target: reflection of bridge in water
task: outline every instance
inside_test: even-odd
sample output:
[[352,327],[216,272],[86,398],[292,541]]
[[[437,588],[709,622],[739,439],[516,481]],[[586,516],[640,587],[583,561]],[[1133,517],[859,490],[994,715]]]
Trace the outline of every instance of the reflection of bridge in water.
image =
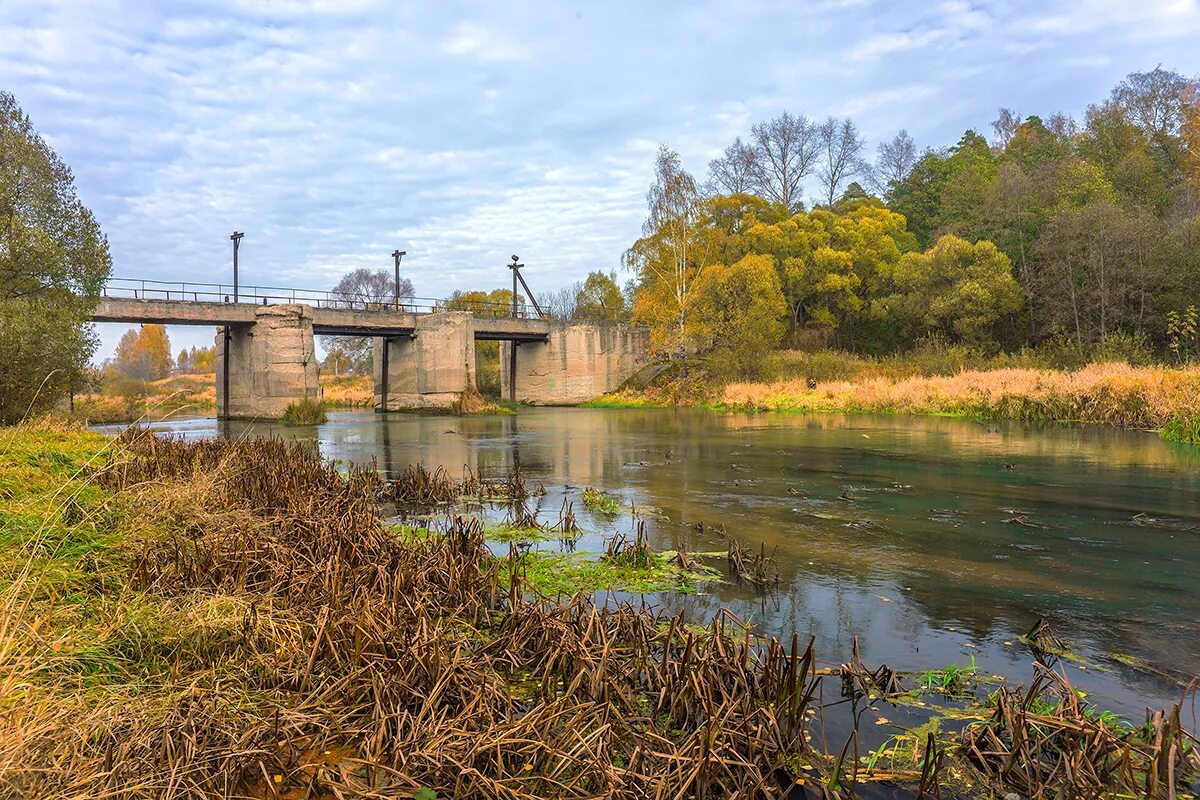
[[313,335],[350,335],[375,339],[375,408],[380,411],[413,408],[444,408],[475,388],[475,340],[501,341],[501,390],[511,399],[544,404],[578,403],[615,389],[632,374],[645,352],[645,333],[624,323],[568,322],[529,316],[523,305],[457,301],[452,311],[443,300],[404,297],[392,302],[362,301],[316,290],[114,279],[107,287],[93,314],[93,321],[218,326],[216,339],[218,417],[279,417],[290,402],[321,395]]

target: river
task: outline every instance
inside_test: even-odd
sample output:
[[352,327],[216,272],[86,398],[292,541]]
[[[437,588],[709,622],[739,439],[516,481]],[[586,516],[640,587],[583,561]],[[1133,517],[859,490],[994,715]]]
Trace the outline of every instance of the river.
[[710,584],[701,594],[657,596],[656,601],[700,621],[725,606],[769,635],[815,635],[821,660],[835,664],[849,657],[852,637],[859,636],[863,661],[913,671],[976,660],[981,671],[1027,682],[1032,658],[1017,637],[1044,616],[1081,660],[1067,665],[1073,680],[1097,703],[1138,722],[1145,707],[1176,701],[1187,678],[1200,672],[1200,448],[1164,443],[1153,434],[1094,426],[1040,425],[930,417],[835,415],[720,414],[699,410],[537,408],[510,415],[468,417],[334,412],[326,424],[311,428],[184,418],[154,424],[154,429],[187,437],[274,435],[312,440],[324,457],[396,471],[413,462],[499,477],[515,463],[549,491],[540,501],[543,517],[556,519],[564,496],[572,500],[587,535],[578,548],[598,549],[600,533],[630,529],[628,514],[614,519],[588,515],[577,499],[585,485],[605,489],[628,504],[654,509],[648,529],[655,548],[701,552],[726,550],[725,533],[775,555],[780,589],[767,595],[733,581]]

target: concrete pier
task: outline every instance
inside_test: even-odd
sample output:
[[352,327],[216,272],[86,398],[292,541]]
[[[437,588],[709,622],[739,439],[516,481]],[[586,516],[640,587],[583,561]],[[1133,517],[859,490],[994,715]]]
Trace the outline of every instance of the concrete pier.
[[[219,329],[216,336],[217,415],[221,418],[279,418],[289,404],[303,398],[318,400],[321,392],[318,380],[318,365],[314,349],[312,309],[305,305],[255,306],[252,323],[228,325],[228,353],[224,329]],[[225,379],[228,358],[228,407],[226,403]]]
[[645,330],[623,323],[561,323],[552,325],[545,342],[501,342],[501,392],[503,398],[542,405],[566,405],[584,402],[616,389],[641,366],[647,347],[647,336]]
[[476,392],[474,317],[468,312],[441,312],[416,317],[412,335],[374,339],[375,406],[377,410],[390,411],[410,409],[447,409],[466,392]]

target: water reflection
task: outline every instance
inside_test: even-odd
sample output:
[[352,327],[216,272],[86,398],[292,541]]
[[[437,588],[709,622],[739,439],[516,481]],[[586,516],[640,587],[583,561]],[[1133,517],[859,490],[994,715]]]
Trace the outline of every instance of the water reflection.
[[[482,418],[337,413],[316,429],[189,419],[155,425],[188,437],[277,435],[311,440],[324,456],[396,472],[413,462],[498,476],[516,464],[551,491],[543,506],[554,514],[562,496],[592,484],[640,506],[652,506],[666,518],[650,524],[656,547],[697,552],[725,550],[725,533],[775,552],[783,583],[777,596],[765,599],[734,583],[714,585],[707,594],[663,600],[700,621],[725,605],[770,633],[816,635],[821,653],[831,661],[846,657],[853,635],[862,637],[864,658],[906,669],[933,667],[978,656],[986,670],[1026,678],[1029,657],[1015,638],[1043,614],[1057,619],[1061,633],[1092,661],[1104,661],[1112,672],[1092,672],[1085,685],[1119,709],[1135,714],[1143,703],[1169,699],[1179,692],[1173,682],[1152,675],[1200,672],[1200,610],[1195,567],[1200,561],[1200,449],[1165,444],[1150,434],[1095,427],[1041,426],[935,418],[713,414],[698,411],[542,409]],[[592,530],[625,528],[630,522],[581,517]],[[1131,671],[1108,654],[1144,661],[1152,670]]]

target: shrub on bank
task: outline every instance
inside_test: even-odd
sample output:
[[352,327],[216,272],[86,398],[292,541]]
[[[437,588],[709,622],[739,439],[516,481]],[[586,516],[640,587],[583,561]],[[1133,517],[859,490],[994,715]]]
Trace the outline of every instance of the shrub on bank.
[[314,425],[321,424],[327,421],[326,404],[321,401],[315,401],[309,398],[303,398],[288,405],[279,421],[285,425]]

